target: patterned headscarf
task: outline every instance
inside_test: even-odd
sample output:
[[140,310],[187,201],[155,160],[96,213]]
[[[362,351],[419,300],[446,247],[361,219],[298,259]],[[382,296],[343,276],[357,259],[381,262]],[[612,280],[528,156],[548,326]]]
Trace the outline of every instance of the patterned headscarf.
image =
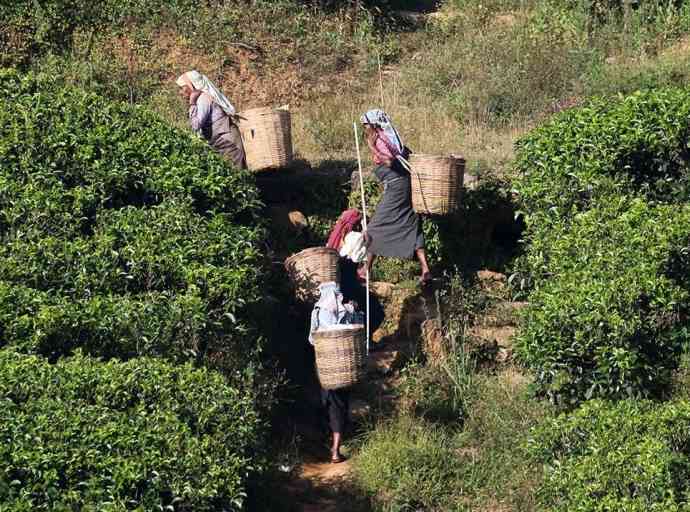
[[371,109],[361,116],[360,121],[363,124],[369,124],[380,128],[383,132],[392,148],[396,149],[398,153],[403,153],[404,146],[401,138],[398,132],[393,125],[388,115],[382,109]]
[[204,75],[195,70],[193,70],[183,74],[176,80],[176,84],[181,87],[188,85],[192,87],[193,89],[201,91],[209,95],[214,102],[228,115],[232,116],[236,112],[234,107],[220,90]]

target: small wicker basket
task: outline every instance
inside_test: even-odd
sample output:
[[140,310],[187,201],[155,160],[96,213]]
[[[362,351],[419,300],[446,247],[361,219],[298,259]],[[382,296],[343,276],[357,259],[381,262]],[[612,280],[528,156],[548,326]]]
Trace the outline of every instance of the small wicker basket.
[[409,158],[409,162],[412,169],[411,177],[412,208],[419,214],[446,215],[457,209],[461,190],[463,185],[465,162],[464,158],[456,155],[444,156],[439,156],[419,154],[412,154]]
[[314,300],[318,298],[318,287],[321,283],[332,281],[339,283],[339,254],[337,250],[325,247],[308,248],[291,256],[285,262],[285,266],[296,293],[297,298],[304,301]]
[[313,338],[315,351],[317,372],[322,388],[329,390],[333,390],[351,386],[363,379],[366,371],[366,357],[365,326],[360,324],[343,325],[336,328],[314,331]]
[[239,121],[238,125],[242,137],[248,168],[253,171],[286,167],[293,159],[293,153],[291,131],[291,116],[289,111],[285,109],[261,108],[254,108],[238,114]]

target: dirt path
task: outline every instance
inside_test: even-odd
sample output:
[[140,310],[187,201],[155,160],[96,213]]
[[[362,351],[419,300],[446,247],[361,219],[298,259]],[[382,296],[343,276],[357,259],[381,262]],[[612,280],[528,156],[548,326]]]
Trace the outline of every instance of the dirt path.
[[[385,329],[386,341],[383,349],[371,352],[367,362],[367,379],[352,389],[350,411],[357,435],[365,433],[379,420],[395,413],[399,370],[404,362],[419,348],[420,339],[428,356],[433,358],[434,345],[443,342],[435,339],[442,335],[438,328],[433,329],[437,316],[431,297],[416,290],[411,290],[387,283],[376,283],[375,292],[386,303],[386,312],[391,322]],[[307,424],[314,413],[309,409],[302,422],[296,424],[296,434],[301,440],[297,467],[292,470],[287,486],[291,511],[363,512],[371,509],[369,501],[353,484],[353,465],[351,459],[339,464],[330,464],[327,439]],[[505,363],[512,358],[512,337],[515,331],[517,313],[525,304],[497,298],[496,302],[481,315],[469,332],[473,344],[480,348],[492,365]],[[500,296],[506,279],[504,275],[483,271],[478,276],[485,294]],[[352,443],[352,435],[344,440],[345,454],[351,455],[347,449]],[[414,346],[409,340],[416,340]]]
[[[325,443],[312,442],[302,444],[302,461],[294,471],[286,489],[292,500],[292,510],[306,512],[353,512],[369,510],[368,500],[354,489],[351,458],[340,464],[333,464],[328,461],[328,453]],[[386,343],[385,348],[371,353],[368,362],[367,380],[353,389],[350,407],[350,413],[357,432],[365,431],[368,421],[391,413],[395,406],[395,395],[394,390],[397,378],[397,370],[402,360],[402,355],[408,344],[398,341]],[[297,432],[305,439],[313,433],[307,431],[308,427],[303,426],[302,432]],[[350,456],[348,448],[353,436],[351,436],[344,441],[344,451]]]

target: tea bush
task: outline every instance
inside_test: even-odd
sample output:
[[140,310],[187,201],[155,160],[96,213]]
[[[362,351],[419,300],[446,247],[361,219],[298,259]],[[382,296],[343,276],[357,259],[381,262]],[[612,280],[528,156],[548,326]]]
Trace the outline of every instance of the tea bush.
[[597,100],[582,108],[567,111],[529,134],[518,143],[516,187],[527,219],[526,250],[521,262],[524,280],[533,286],[518,344],[519,356],[536,371],[539,391],[566,405],[593,397],[645,396],[663,391],[688,333],[687,314],[690,304],[685,253],[690,242],[689,211],[684,204],[689,190],[688,153],[690,94],[686,90],[670,89],[635,93],[616,102]]
[[659,404],[648,401],[625,400],[614,404],[597,400],[585,404],[574,413],[546,421],[534,431],[528,446],[533,456],[544,464],[544,480],[539,490],[540,510],[596,512],[613,511],[629,512],[656,511],[684,511],[690,509],[689,495],[690,459],[687,452],[690,439],[690,404],[682,400]]
[[638,92],[617,101],[609,99],[594,100],[586,106],[562,112],[518,141],[515,165],[517,173],[515,185],[527,217],[528,225],[540,227],[544,224],[549,225],[556,219],[566,219],[583,210],[596,198],[625,192],[639,194],[651,200],[666,202],[683,202],[690,191],[689,155],[687,142],[690,131],[690,90],[671,88]]
[[228,368],[245,368],[256,346],[252,315],[259,298],[260,258],[258,247],[263,234],[258,222],[259,197],[250,174],[233,168],[210,150],[205,142],[174,130],[148,111],[108,101],[74,88],[53,87],[45,77],[21,76],[9,71],[0,73],[0,225],[2,240],[0,247],[0,343],[57,358],[79,347],[97,356],[126,358],[142,354],[165,356],[179,361],[192,357]]
[[684,278],[690,270],[687,259],[678,259],[677,255],[686,252],[690,238],[690,208],[674,206],[650,206],[642,200],[623,197],[610,199],[608,204],[577,215],[568,226],[539,242],[550,250],[551,256],[541,269],[544,282],[532,292],[517,345],[517,351],[523,361],[536,370],[536,383],[549,397],[568,405],[593,396],[615,397],[642,396],[661,392],[670,381],[670,372],[674,368],[683,345],[688,338],[687,316],[690,309],[690,288]]
[[256,413],[252,393],[229,386],[221,375],[209,370],[192,368],[189,364],[174,366],[159,360],[139,358],[124,363],[115,361],[105,363],[82,355],[64,359],[53,365],[41,358],[19,354],[5,348],[0,351],[0,458],[0,507],[4,510],[240,510],[245,499],[247,478],[261,466],[256,450],[262,436],[262,424]]

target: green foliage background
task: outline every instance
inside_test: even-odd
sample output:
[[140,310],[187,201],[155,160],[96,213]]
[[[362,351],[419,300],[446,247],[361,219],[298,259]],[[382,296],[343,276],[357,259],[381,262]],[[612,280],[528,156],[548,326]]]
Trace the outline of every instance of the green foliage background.
[[516,187],[525,210],[527,227],[524,269],[533,287],[517,347],[524,362],[536,370],[538,387],[553,399],[571,405],[592,397],[619,397],[658,394],[664,390],[688,336],[687,315],[688,309],[687,258],[678,256],[687,253],[690,234],[686,201],[688,176],[688,119],[685,113],[690,107],[690,95],[687,90],[674,89],[640,92],[615,102],[596,100],[590,105],[560,114],[518,142]]
[[556,511],[580,510],[586,512],[615,510],[627,512],[646,511],[680,511],[688,509],[688,479],[690,467],[687,450],[690,415],[690,404],[686,401],[672,401],[660,405],[650,401],[625,400],[617,403],[594,400],[585,404],[574,413],[545,421],[534,433],[528,444],[531,455],[546,465],[544,483],[539,492],[541,510]]
[[147,110],[109,101],[76,88],[56,85],[50,77],[0,71],[0,339],[0,413],[3,432],[0,504],[16,510],[173,508],[177,510],[238,510],[246,500],[248,478],[260,471],[265,415],[276,384],[264,385],[258,323],[262,261],[259,250],[264,234],[258,214],[261,206],[251,175],[230,167],[201,140],[172,128]]
[[0,352],[0,434],[4,441],[1,445],[0,504],[10,510],[120,510],[173,508],[177,510],[238,510],[246,499],[245,479],[262,464],[254,449],[262,424],[256,410],[252,392],[233,387],[217,372],[194,368],[189,364],[174,366],[157,359],[138,358],[125,363],[114,361],[106,363],[79,354],[52,364],[39,357],[22,355],[6,349]]
[[258,245],[262,232],[257,222],[258,196],[248,174],[230,169],[200,141],[169,127],[148,112],[104,100],[71,87],[51,89],[42,77],[21,79],[15,73],[5,72],[0,79],[3,93],[0,136],[0,175],[3,183],[0,213],[3,224],[0,272],[2,303],[0,327],[4,343],[54,358],[68,354],[77,346],[96,356],[127,358],[139,355],[161,355],[174,360],[197,359],[221,364],[228,370],[247,367],[245,356],[257,347],[249,318],[251,306],[258,300],[260,264]]

